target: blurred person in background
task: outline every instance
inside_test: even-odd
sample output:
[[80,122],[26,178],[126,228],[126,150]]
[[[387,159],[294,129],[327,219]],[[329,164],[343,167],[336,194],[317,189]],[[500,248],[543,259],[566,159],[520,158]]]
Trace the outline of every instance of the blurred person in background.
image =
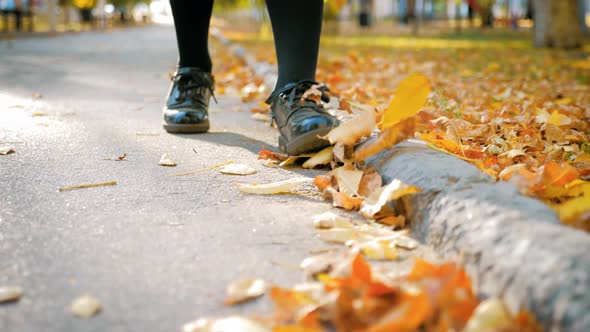
[[[303,98],[304,92],[317,83],[315,79],[324,4],[324,0],[266,0],[274,37],[278,68],[278,78],[275,88],[266,101],[270,105],[272,121],[276,122],[280,134],[279,147],[283,152],[294,155],[317,150],[329,145],[328,141],[318,138],[325,135],[334,127],[338,125],[338,121],[324,109],[320,102]],[[212,73],[212,63],[208,49],[208,33],[213,4],[213,0],[171,0],[179,54],[178,68],[172,79],[172,83],[164,110],[164,128],[170,133],[201,133],[209,130],[208,106],[214,90],[214,79]],[[321,86],[322,100],[328,102],[327,87]]]

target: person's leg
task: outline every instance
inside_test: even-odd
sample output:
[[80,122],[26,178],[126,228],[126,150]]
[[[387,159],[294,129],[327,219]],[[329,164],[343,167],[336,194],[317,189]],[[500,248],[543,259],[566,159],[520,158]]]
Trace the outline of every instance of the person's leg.
[[279,75],[275,90],[281,88],[288,83],[292,83],[304,80],[315,80],[315,76],[322,23],[324,0],[299,0],[295,1],[285,0],[266,0],[274,36]]
[[209,26],[213,5],[213,0],[170,0],[175,27],[179,54],[179,67],[195,67],[207,72],[211,72],[212,64],[208,50],[208,38]]
[[170,133],[194,133],[205,132],[209,129],[208,108],[210,99],[213,93],[213,77],[211,73],[212,65],[208,50],[208,33],[213,4],[213,0],[171,0],[171,6],[174,18],[179,54],[178,68],[172,80],[173,81],[164,110],[164,128]]
[[[316,84],[315,77],[319,47],[324,0],[266,0],[274,36],[278,67],[278,80],[274,91],[266,101],[270,106],[273,119],[277,124],[280,133],[279,142],[279,147],[282,151],[292,155],[296,155],[321,149],[329,145],[328,141],[320,138],[328,133],[334,127],[338,125],[338,121],[326,111],[321,103],[316,100],[302,98],[305,92]],[[329,100],[326,87],[319,87],[323,100]]]

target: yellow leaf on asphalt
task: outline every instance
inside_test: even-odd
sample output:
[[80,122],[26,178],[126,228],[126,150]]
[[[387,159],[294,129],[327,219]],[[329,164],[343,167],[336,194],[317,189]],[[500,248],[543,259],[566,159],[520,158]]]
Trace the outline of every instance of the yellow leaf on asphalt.
[[244,164],[229,164],[221,169],[220,171],[222,174],[233,175],[251,175],[257,173],[256,169]]
[[379,128],[386,129],[404,120],[417,114],[418,112],[424,105],[430,92],[430,84],[426,76],[417,73],[409,76],[402,81],[398,86],[394,97],[388,107],[384,112]]
[[265,281],[261,279],[245,279],[232,282],[226,289],[227,298],[225,302],[226,305],[231,305],[241,303],[257,298],[261,296],[266,292],[267,286]]
[[377,118],[377,114],[371,110],[363,111],[351,119],[330,131],[324,138],[329,140],[331,144],[335,144],[339,143],[346,146],[354,145],[359,139],[370,135],[376,124]]
[[282,181],[270,183],[262,184],[252,184],[234,183],[241,191],[246,193],[264,195],[286,193],[291,193],[294,188],[302,184],[307,183],[311,183],[313,179],[304,177],[298,177]]
[[332,228],[327,230],[323,230],[319,232],[319,237],[324,241],[332,243],[336,243],[343,244],[352,239],[353,239],[355,233],[354,229],[350,228]]
[[337,181],[340,192],[352,197],[353,196],[358,196],[359,185],[360,185],[363,175],[363,171],[355,170],[350,170],[344,167],[341,167],[334,170],[333,173]]
[[496,298],[491,298],[483,301],[477,306],[473,314],[462,331],[465,332],[496,331],[500,331],[504,327],[510,326],[512,322],[511,316],[502,301]]
[[333,146],[330,146],[320,151],[314,155],[309,159],[303,163],[302,167],[310,169],[315,167],[319,165],[324,165],[328,164],[332,161],[334,157],[333,152]]
[[71,312],[77,316],[84,318],[89,318],[93,316],[99,312],[102,308],[100,301],[96,298],[92,296],[88,295],[84,295],[79,297],[73,301],[70,307]]
[[22,295],[23,290],[19,287],[0,287],[0,303],[13,302],[18,301]]
[[235,316],[219,319],[199,319],[183,325],[182,330],[184,332],[231,332],[235,331],[244,332],[271,332],[271,329],[265,327],[259,323],[246,318]]

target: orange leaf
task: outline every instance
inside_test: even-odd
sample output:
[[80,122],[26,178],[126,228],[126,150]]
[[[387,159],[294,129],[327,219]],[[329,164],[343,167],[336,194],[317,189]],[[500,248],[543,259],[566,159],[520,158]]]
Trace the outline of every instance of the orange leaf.
[[569,164],[565,163],[560,165],[555,162],[551,161],[545,165],[543,170],[542,177],[542,182],[545,184],[555,186],[564,186],[570,182],[578,178],[579,174],[577,170]]
[[371,266],[363,259],[362,255],[358,254],[354,258],[352,262],[352,277],[360,280],[366,283],[370,283],[372,280]]
[[353,153],[353,160],[358,161],[363,160],[371,156],[380,152],[385,149],[393,147],[396,144],[403,140],[414,136],[415,128],[415,121],[413,117],[406,119],[401,122],[386,128],[374,139],[370,140],[364,144],[363,144]]

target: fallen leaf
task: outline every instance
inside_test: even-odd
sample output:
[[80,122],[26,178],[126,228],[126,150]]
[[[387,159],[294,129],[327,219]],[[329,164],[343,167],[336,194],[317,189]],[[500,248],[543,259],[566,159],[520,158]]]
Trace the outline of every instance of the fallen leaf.
[[404,196],[420,192],[422,189],[404,184],[400,180],[396,179],[389,184],[383,187],[383,189],[378,197],[374,198],[370,201],[365,201],[361,207],[360,214],[367,218],[372,219],[377,217],[382,214],[384,209],[388,210],[387,205],[391,202],[396,200]]
[[264,195],[286,193],[291,193],[294,188],[302,184],[306,183],[310,183],[312,179],[304,177],[298,177],[282,181],[264,184],[250,184],[234,183],[241,191],[246,193]]
[[263,295],[266,291],[267,286],[265,281],[261,279],[244,279],[233,282],[228,286],[226,290],[227,298],[225,302],[226,305],[232,305],[245,302],[259,297]]
[[370,110],[368,111],[364,111],[358,114],[353,118],[331,130],[324,138],[329,140],[331,144],[335,144],[339,143],[346,146],[354,145],[360,138],[369,136],[375,127],[376,121],[376,113]]
[[0,155],[5,155],[16,152],[15,151],[15,149],[11,147],[5,146],[0,146]]
[[319,236],[321,240],[331,243],[335,243],[344,244],[348,241],[352,239],[355,233],[354,229],[350,228],[329,228],[331,229],[323,230],[319,231]]
[[353,226],[350,218],[339,215],[332,212],[326,212],[312,217],[313,224],[315,228],[323,229],[338,228],[352,228]]
[[117,185],[117,181],[111,181],[107,182],[98,183],[84,184],[76,185],[74,186],[62,187],[57,190],[61,192],[78,189],[91,188],[95,187],[108,186]]
[[279,162],[286,160],[289,156],[289,155],[278,153],[268,150],[261,150],[258,154],[258,159],[267,160],[273,160]]
[[345,194],[351,197],[358,196],[358,192],[360,183],[363,176],[363,172],[358,170],[350,170],[344,167],[341,167],[334,170],[333,174],[337,181],[340,192]]
[[408,118],[399,123],[386,128],[378,134],[376,138],[368,140],[359,146],[355,151],[353,155],[353,160],[358,161],[363,160],[384,150],[392,147],[399,142],[411,137],[414,137],[415,131],[415,118]]
[[217,168],[225,166],[230,164],[233,163],[233,160],[231,160],[211,166],[203,169],[192,171],[180,173],[172,174],[169,176],[183,176],[195,174],[211,170]]
[[230,164],[220,169],[220,173],[231,175],[251,175],[257,173],[256,169],[244,164]]
[[489,298],[479,304],[462,332],[498,331],[500,331],[512,324],[512,319],[504,304],[498,298]]
[[0,287],[0,303],[14,302],[17,301],[21,298],[23,292],[22,288],[18,287]]
[[380,174],[376,172],[365,172],[363,175],[359,185],[359,189],[358,192],[361,197],[367,198],[371,196],[375,191],[379,190],[382,186],[382,179]]
[[557,111],[553,111],[550,116],[547,120],[547,123],[550,124],[557,126],[562,126],[571,124],[571,119],[567,116],[562,114]]
[[70,311],[77,316],[84,318],[89,318],[93,316],[99,312],[102,308],[100,301],[96,298],[92,296],[88,295],[84,295],[79,297],[72,302],[70,306]]
[[120,156],[116,156],[108,158],[103,158],[103,160],[120,161],[124,161],[126,159],[127,155],[125,152],[124,154]]
[[200,319],[184,324],[182,328],[182,332],[234,332],[232,331],[241,332],[271,332],[272,330],[263,326],[259,323],[252,320],[236,316],[232,316],[227,318],[217,319]]
[[176,162],[173,161],[169,155],[165,153],[166,154],[163,154],[158,164],[158,165],[162,166],[173,167],[177,165]]
[[342,208],[349,211],[354,210],[354,211],[359,210],[363,202],[363,199],[359,198],[352,197],[342,192],[334,192],[331,194],[333,202],[333,206],[336,207]]
[[264,122],[270,122],[271,116],[265,113],[253,113],[251,116],[251,118],[257,121]]
[[396,260],[398,257],[398,253],[396,249],[394,244],[383,241],[376,241],[374,240],[372,241],[365,242],[358,244],[358,248],[360,249],[364,256],[370,259],[377,260]]
[[391,216],[385,216],[387,217],[377,219],[377,222],[391,226],[395,228],[400,228],[404,227],[406,222],[406,218],[402,215],[398,216],[393,216],[389,215]]
[[430,84],[424,75],[416,73],[409,76],[402,81],[398,86],[394,97],[387,108],[384,112],[380,125],[380,128],[385,129],[394,125],[417,114],[418,112],[424,105],[430,92]]
[[334,157],[333,152],[333,146],[330,146],[318,152],[309,159],[303,163],[302,167],[310,169],[315,167],[319,165],[324,165],[328,164],[332,161]]

